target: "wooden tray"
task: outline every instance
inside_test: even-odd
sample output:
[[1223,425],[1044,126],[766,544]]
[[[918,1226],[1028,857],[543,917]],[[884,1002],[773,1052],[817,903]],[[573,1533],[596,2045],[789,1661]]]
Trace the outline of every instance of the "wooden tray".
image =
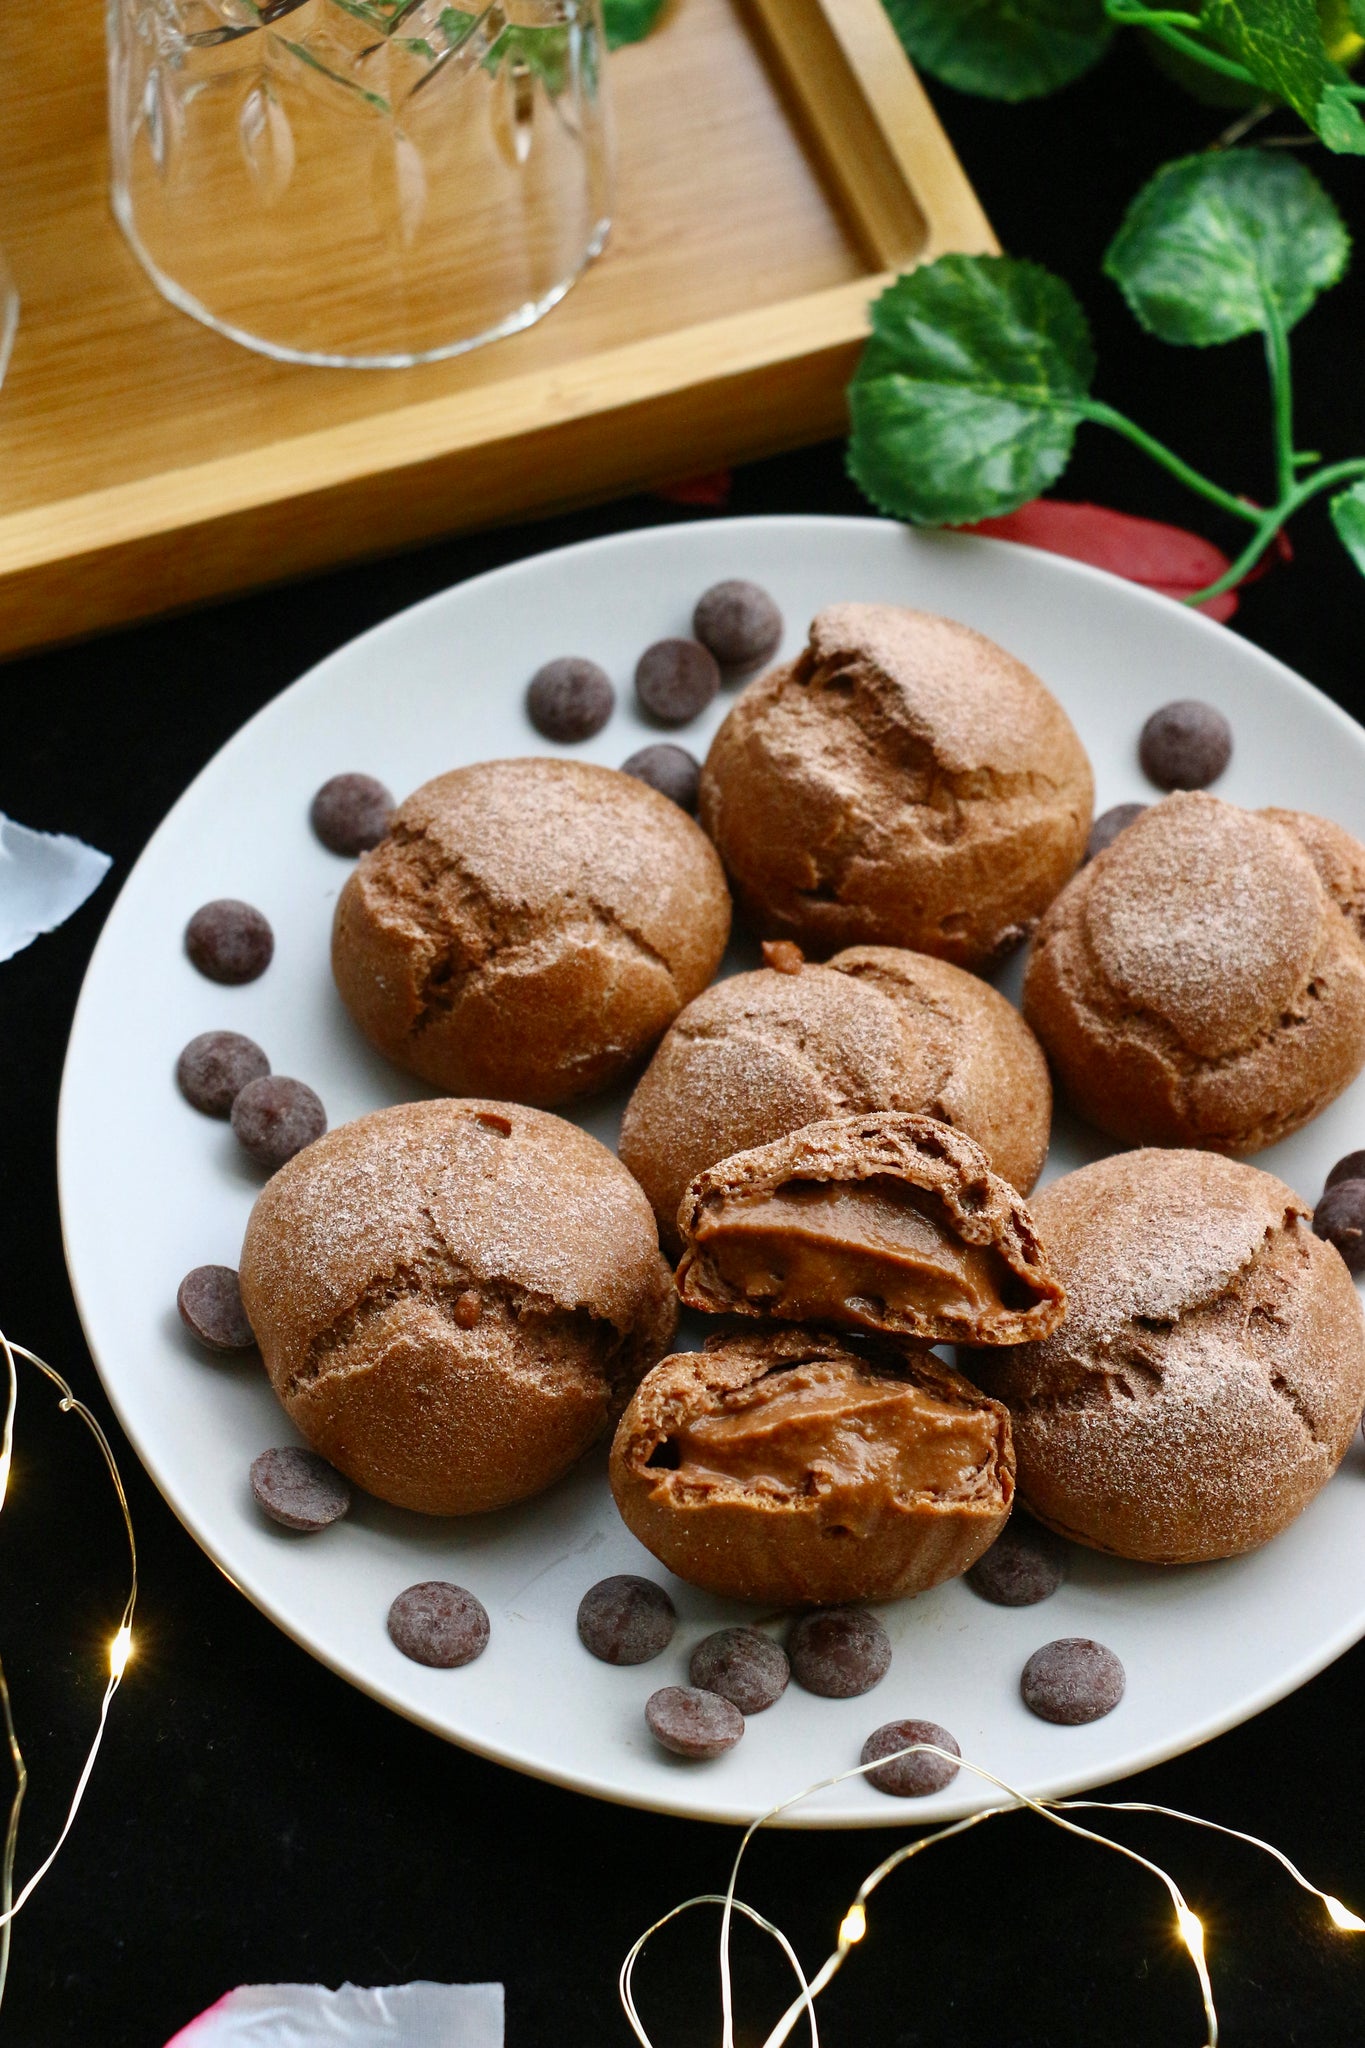
[[11,12],[0,135],[1,235],[23,300],[19,332],[0,404],[0,653],[8,653],[535,509],[562,507],[822,438],[838,430],[869,301],[889,274],[948,250],[992,251],[992,232],[877,0],[677,0],[656,34],[612,58],[619,137],[619,198],[609,251],[541,325],[463,358],[404,371],[335,371],[283,365],[241,349],[163,303],[134,260],[109,214],[101,11],[87,0],[52,0]]

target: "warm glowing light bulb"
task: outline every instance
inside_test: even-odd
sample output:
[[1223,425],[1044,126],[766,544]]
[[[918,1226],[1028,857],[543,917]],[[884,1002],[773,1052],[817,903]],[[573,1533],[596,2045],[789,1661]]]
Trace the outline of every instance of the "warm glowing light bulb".
[[132,1637],[131,1628],[126,1624],[122,1624],[111,1642],[109,1656],[111,1673],[115,1679],[121,1679],[126,1669],[132,1650]]
[[1344,1931],[1365,1932],[1365,1921],[1351,1911],[1338,1899],[1329,1895],[1323,1895],[1324,1903],[1329,1916],[1335,1926]]
[[1204,1952],[1204,1930],[1198,1917],[1186,1907],[1182,1906],[1177,1908],[1178,1925],[1181,1936],[1191,1955],[1197,1959],[1202,1959]]
[[840,1926],[839,1933],[840,1942],[847,1945],[855,1944],[862,1939],[866,1931],[867,1922],[864,1907],[860,1901],[855,1901],[846,1914]]

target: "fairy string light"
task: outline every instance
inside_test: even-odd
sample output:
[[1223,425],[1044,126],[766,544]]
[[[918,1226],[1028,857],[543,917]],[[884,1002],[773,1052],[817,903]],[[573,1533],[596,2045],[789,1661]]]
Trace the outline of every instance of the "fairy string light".
[[[722,2048],[735,2048],[730,1946],[734,1913],[742,1914],[780,1942],[801,1989],[762,2043],[762,2048],[782,2048],[802,2017],[807,2023],[811,2048],[819,2048],[815,2001],[868,1930],[867,1902],[887,1877],[900,1866],[946,1840],[1011,1812],[1030,1811],[1070,1834],[1116,1853],[1154,1875],[1166,1889],[1175,1913],[1176,1931],[1197,1974],[1204,2011],[1206,2048],[1218,2048],[1219,2030],[1202,1924],[1169,1872],[1132,1848],[1067,1817],[1079,1811],[1138,1812],[1179,1821],[1246,1843],[1275,1859],[1298,1884],[1321,1902],[1331,1923],[1343,1932],[1365,1932],[1365,1920],[1309,1880],[1278,1847],[1249,1833],[1148,1801],[1039,1800],[1019,1791],[983,1767],[923,1741],[818,1781],[766,1811],[746,1828],[734,1858],[726,1893],[700,1895],[677,1905],[638,1937],[622,1964],[618,1982],[623,2010],[641,2048],[654,2048],[635,2003],[633,1983],[636,1964],[655,1934],[684,1912],[701,1905],[722,1906],[719,1960],[722,2015]],[[1003,1803],[985,1807],[898,1848],[867,1875],[840,1921],[835,1946],[812,1978],[807,1978],[786,1936],[737,1894],[740,1868],[749,1843],[760,1828],[815,1794],[915,1754],[935,1756],[966,1769],[1007,1796]]]
[[0,2001],[7,1981],[13,1920],[53,1865],[73,1825],[100,1750],[112,1701],[118,1690],[133,1649],[132,1625],[138,1590],[137,1546],[126,1494],[115,1456],[100,1422],[54,1367],[24,1346],[11,1342],[0,1330],[0,1346],[6,1365],[7,1391],[3,1428],[0,1432],[0,1510],[5,1502],[11,1469],[18,1397],[17,1359],[24,1359],[60,1391],[59,1412],[77,1414],[95,1440],[108,1470],[122,1516],[129,1552],[130,1582],[120,1621],[108,1647],[108,1672],[93,1736],[57,1841],[15,1898],[14,1877],[20,1815],[28,1781],[27,1768],[18,1739],[4,1662],[0,1657],[0,1714],[16,1779],[0,1865]]

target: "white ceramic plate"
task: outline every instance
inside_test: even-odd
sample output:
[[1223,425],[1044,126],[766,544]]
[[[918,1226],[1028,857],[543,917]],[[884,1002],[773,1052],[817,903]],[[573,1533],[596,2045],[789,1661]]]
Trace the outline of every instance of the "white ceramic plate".
[[[619,709],[581,756],[614,765],[651,737],[632,709],[632,665],[646,643],[688,629],[692,601],[719,576],[749,575],[774,592],[788,621],[787,654],[817,607],[846,598],[911,603],[970,621],[1031,663],[1066,704],[1095,763],[1099,806],[1147,796],[1134,748],[1145,715],[1175,695],[1210,699],[1232,718],[1237,749],[1219,794],[1322,811],[1365,838],[1365,733],[1302,680],[1222,627],[1102,573],[1004,542],[910,532],[881,521],[798,517],[700,523],[598,540],[511,566],[429,599],[341,649],[264,709],[209,764],[156,833],[121,893],[93,956],[72,1032],[59,1117],[60,1181],[68,1262],[87,1335],[118,1417],[171,1505],[221,1569],[293,1638],[352,1682],[437,1733],[516,1767],[612,1799],[689,1815],[742,1820],[855,1761],[872,1727],[907,1715],[953,1729],[965,1754],[1033,1795],[1087,1788],[1189,1748],[1289,1692],[1365,1633],[1365,1581],[1351,1563],[1365,1548],[1365,1458],[1358,1443],[1322,1497],[1263,1553],[1217,1566],[1159,1571],[1077,1552],[1069,1582],[1044,1606],[1012,1611],[986,1605],[958,1582],[884,1611],[896,1652],[890,1674],[871,1696],[835,1703],[790,1690],[727,1756],[703,1767],[666,1758],[645,1731],[641,1708],[656,1686],[684,1681],[691,1646],[740,1610],[669,1581],[682,1620],[672,1647],[654,1664],[618,1671],[590,1659],[574,1633],[579,1596],[600,1577],[629,1569],[667,1578],[617,1521],[598,1454],[542,1499],[493,1517],[437,1523],[360,1499],[349,1518],[317,1537],[291,1537],[256,1512],[247,1482],[252,1457],[294,1436],[255,1362],[217,1362],[187,1338],[173,1305],[180,1276],[200,1262],[235,1263],[258,1180],[225,1127],[193,1112],[177,1094],[172,1067],[184,1042],[212,1026],[242,1029],[264,1045],[276,1070],[313,1083],[336,1124],[421,1091],[362,1045],[333,992],[328,966],[330,912],[349,867],[315,842],[306,819],[312,791],[333,772],[362,768],[401,793],[454,764],[547,749],[524,719],[523,686],[541,661],[565,651],[591,654],[618,680]],[[1030,1716],[1017,1693],[1021,1664],[1044,1640],[1093,1635],[1123,1658],[1129,1686],[1119,1710],[1089,1727],[1057,1728]],[[491,1648],[467,1669],[443,1673],[407,1662],[387,1639],[384,1615],[400,1588],[433,1577],[474,1588],[492,1615]],[[256,984],[221,989],[190,969],[180,939],[190,912],[220,894],[258,903],[277,932],[275,963]],[[1365,1081],[1305,1131],[1260,1159],[1312,1200],[1334,1158],[1365,1141]],[[910,1808],[852,1780],[793,1816],[808,1825],[899,1823],[968,1812],[984,1795],[966,1771],[946,1792]],[[1060,1174],[1108,1148],[1060,1121],[1046,1171]],[[610,1142],[621,1104],[595,1106],[587,1125]],[[701,752],[730,700],[681,738]]]

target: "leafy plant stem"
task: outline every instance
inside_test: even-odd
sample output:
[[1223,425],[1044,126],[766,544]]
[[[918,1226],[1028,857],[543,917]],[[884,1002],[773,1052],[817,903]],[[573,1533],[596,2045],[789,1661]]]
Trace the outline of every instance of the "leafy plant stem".
[[1232,516],[1253,524],[1259,524],[1263,514],[1244,500],[1227,491],[1195,469],[1127,416],[1099,400],[1082,400],[1074,402],[1074,409],[1080,416],[1114,431],[1134,444],[1189,488]]
[[1265,348],[1273,398],[1277,488],[1281,501],[1296,488],[1296,459],[1293,441],[1292,388],[1288,336],[1280,308],[1273,293],[1266,292]]
[[1129,5],[1126,0],[1106,0],[1105,11],[1109,19],[1120,25],[1145,29],[1182,55],[1242,85],[1253,87],[1258,83],[1249,70],[1237,61],[1211,49],[1190,32],[1200,27],[1198,18],[1187,13],[1170,10],[1151,10],[1139,5]]
[[1307,501],[1324,490],[1365,475],[1365,458],[1340,462],[1318,471],[1285,494],[1277,505],[1263,512],[1253,514],[1257,521],[1257,529],[1241,553],[1214,583],[1182,600],[1189,605],[1197,606],[1233,587],[1250,572],[1287,522]]

